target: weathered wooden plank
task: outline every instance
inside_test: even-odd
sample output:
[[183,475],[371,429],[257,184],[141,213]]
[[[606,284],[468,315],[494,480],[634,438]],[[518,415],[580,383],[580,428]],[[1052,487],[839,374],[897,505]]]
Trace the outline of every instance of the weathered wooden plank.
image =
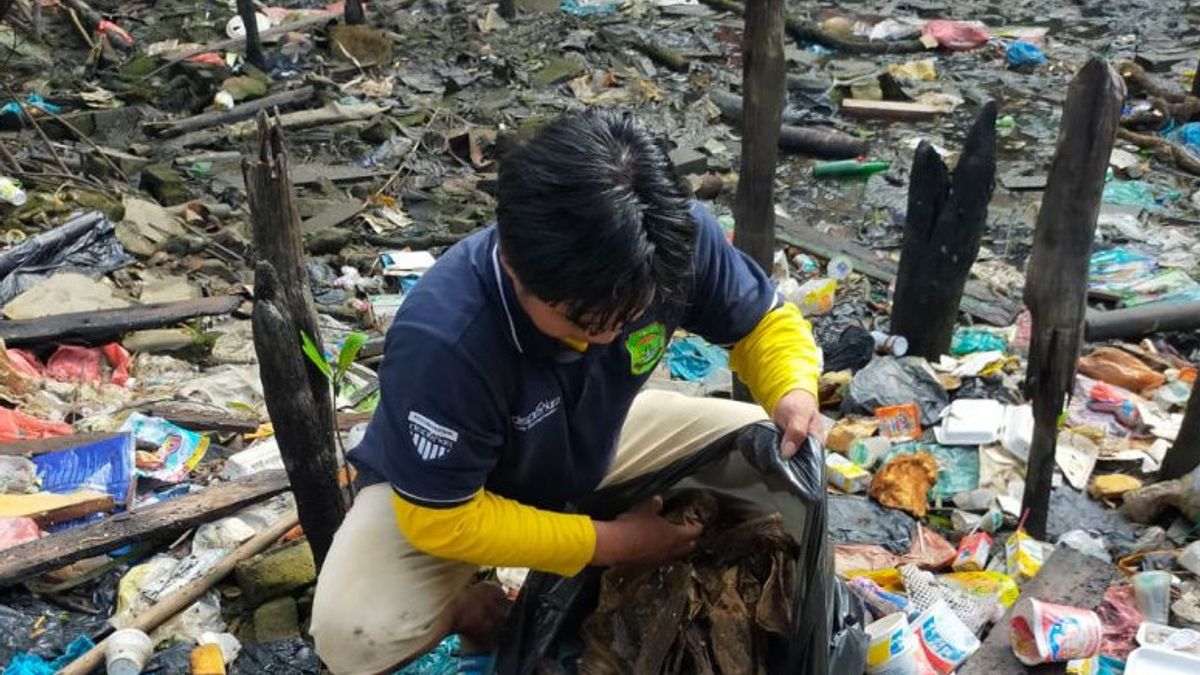
[[[1066,547],[1059,547],[1047,560],[1036,577],[1027,583],[1022,591],[1022,597],[1031,597],[1042,601],[1094,610],[1101,603],[1106,591],[1117,575],[1117,570],[1113,565]],[[1065,673],[1065,664],[1055,664],[1030,669],[1019,662],[1013,653],[1010,641],[1010,625],[1012,614],[1011,608],[992,629],[977,652],[958,670],[959,675],[1024,675],[1029,672],[1044,673]]]
[[136,306],[126,308],[61,314],[34,319],[11,321],[0,321],[0,337],[8,347],[30,346],[52,341],[77,341],[92,344],[111,340],[128,332],[174,325],[193,318],[227,314],[235,310],[242,301],[242,297],[230,295],[178,302]]
[[[785,244],[797,247],[824,258],[845,255],[853,260],[855,272],[889,284],[896,278],[897,266],[894,261],[878,257],[868,248],[852,241],[822,233],[811,227],[777,215],[776,239]],[[1019,301],[995,295],[985,285],[977,280],[967,281],[962,301],[962,311],[992,325],[1010,326],[1021,309]]]
[[43,527],[80,518],[94,514],[112,511],[115,507],[114,499],[108,494],[85,490],[68,494],[61,494],[42,492],[30,494],[0,494],[0,518],[23,517],[31,518]]
[[94,524],[85,525],[0,551],[0,588],[91,556],[103,553],[133,542],[173,537],[197,525],[210,521],[287,490],[289,485],[285,471],[267,471],[162,502],[137,510],[124,512]]
[[104,432],[89,432],[35,440],[17,441],[0,445],[0,455],[17,456],[33,456],[76,447],[86,444],[114,437],[119,434]]
[[208,408],[200,409],[186,402],[166,402],[152,404],[145,409],[146,414],[164,419],[183,428],[198,432],[212,432],[245,434],[254,432],[261,426],[261,422],[254,418],[237,416],[229,412],[219,411]]
[[285,108],[306,102],[314,96],[316,90],[311,85],[295,89],[279,92],[257,99],[239,104],[229,109],[203,113],[184,119],[163,123],[156,122],[145,124],[147,130],[156,135],[170,137],[197,130],[219,125],[228,124],[250,119],[260,111],[278,108]]
[[845,116],[867,119],[881,119],[897,121],[919,121],[933,119],[944,111],[933,105],[909,102],[895,101],[882,101],[855,99],[844,99],[841,104],[841,111]]

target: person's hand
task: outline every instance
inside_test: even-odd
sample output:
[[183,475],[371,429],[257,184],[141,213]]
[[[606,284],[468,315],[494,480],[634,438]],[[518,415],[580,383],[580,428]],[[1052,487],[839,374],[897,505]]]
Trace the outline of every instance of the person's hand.
[[658,564],[683,557],[692,552],[703,527],[700,523],[673,524],[662,516],[663,501],[660,497],[654,497],[630,509],[612,521],[595,521],[596,535],[596,549],[592,561],[593,565],[608,566],[624,563],[633,564]]
[[820,437],[822,432],[823,420],[816,400],[812,394],[804,390],[796,389],[784,395],[775,406],[772,416],[775,423],[782,431],[781,454],[786,459],[790,459],[805,442],[809,435]]

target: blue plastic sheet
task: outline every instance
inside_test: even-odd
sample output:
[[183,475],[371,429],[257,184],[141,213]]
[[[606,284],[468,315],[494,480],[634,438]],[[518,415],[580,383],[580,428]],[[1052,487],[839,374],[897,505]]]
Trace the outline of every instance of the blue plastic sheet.
[[959,356],[978,352],[999,351],[1005,351],[1007,345],[1004,338],[994,333],[988,331],[967,329],[957,329],[953,335],[950,351],[952,355]]
[[1007,47],[1006,54],[1006,60],[1009,68],[1016,69],[1034,66],[1046,63],[1047,59],[1042,50],[1037,46],[1031,43],[1018,41],[1012,43]]
[[41,657],[30,653],[20,653],[16,655],[2,672],[6,675],[54,675],[61,669],[90,650],[94,645],[90,638],[80,635],[68,647],[65,653],[52,661],[48,661]]
[[561,6],[561,10],[566,13],[576,16],[600,16],[612,14],[617,10],[621,3],[620,0],[562,0]]
[[[30,93],[24,103],[29,106],[39,108],[56,114],[64,111],[61,107],[48,102],[40,95],[36,93]],[[10,101],[0,108],[0,117],[9,116],[22,117],[22,106],[15,101]]]
[[1182,194],[1175,190],[1157,187],[1143,181],[1132,180],[1128,181],[1114,181],[1107,182],[1103,192],[1102,203],[1130,206],[1137,206],[1150,211],[1156,211],[1162,208],[1167,202],[1177,200]]
[[698,336],[689,336],[671,342],[667,351],[667,360],[672,377],[692,381],[703,381],[717,368],[728,367],[729,357],[727,351],[710,343]]
[[1180,126],[1164,130],[1162,135],[1185,148],[1193,155],[1200,157],[1200,122],[1190,122]]
[[961,492],[967,492],[978,488],[980,475],[979,449],[925,443],[911,442],[895,446],[882,457],[880,462],[881,466],[898,456],[929,452],[935,457],[938,467],[938,478],[934,486],[930,489],[929,498],[934,501],[939,498],[946,500]]
[[83,444],[73,448],[37,455],[32,458],[42,483],[42,490],[55,493],[69,493],[81,490],[93,490],[110,494],[119,507],[124,507],[131,496],[134,485],[134,443],[131,434],[123,433],[110,438]]

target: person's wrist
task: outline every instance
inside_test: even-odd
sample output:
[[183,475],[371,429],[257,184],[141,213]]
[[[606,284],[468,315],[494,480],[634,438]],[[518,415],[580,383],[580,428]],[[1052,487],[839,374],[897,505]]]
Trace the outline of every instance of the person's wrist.
[[604,521],[592,520],[596,533],[596,544],[591,564],[598,566],[612,566],[622,561],[624,557],[624,532],[619,521]]

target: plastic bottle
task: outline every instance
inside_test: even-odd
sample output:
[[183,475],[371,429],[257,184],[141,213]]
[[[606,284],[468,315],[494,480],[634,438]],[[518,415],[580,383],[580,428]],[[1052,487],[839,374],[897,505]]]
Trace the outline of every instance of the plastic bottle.
[[819,163],[813,166],[813,176],[817,178],[867,176],[888,170],[890,166],[890,161],[869,161],[862,159],[853,159]]
[[0,175],[0,201],[6,202],[15,206],[22,206],[27,201],[27,195],[21,187],[19,183],[10,178]]
[[850,258],[844,255],[838,255],[830,259],[826,269],[827,275],[835,280],[840,281],[845,279],[854,271],[853,262]]

